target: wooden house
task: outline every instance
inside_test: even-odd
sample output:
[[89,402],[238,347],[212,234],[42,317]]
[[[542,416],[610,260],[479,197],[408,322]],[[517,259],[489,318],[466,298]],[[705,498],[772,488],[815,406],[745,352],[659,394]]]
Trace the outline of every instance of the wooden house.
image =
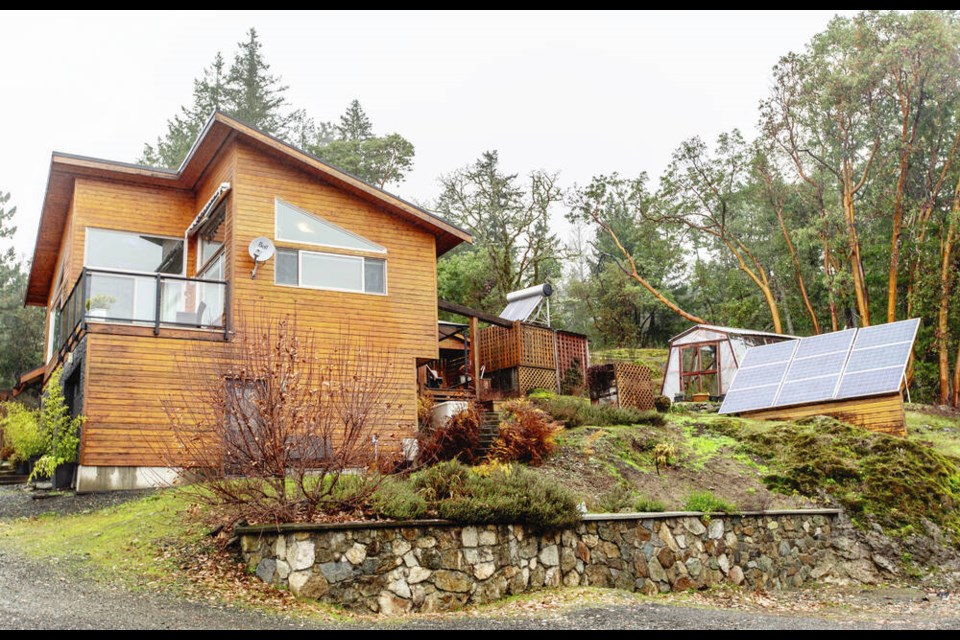
[[[416,430],[417,366],[439,358],[436,258],[471,237],[468,233],[424,210],[322,162],[308,154],[224,114],[214,113],[179,170],[166,170],[59,153],[53,153],[25,304],[47,307],[45,379],[59,366],[71,412],[84,414],[77,482],[78,491],[137,488],[171,480],[177,475],[161,452],[172,443],[167,410],[197,382],[178,369],[177,360],[188,348],[199,349],[212,360],[218,358],[225,342],[235,339],[237,314],[257,304],[279,316],[296,312],[300,326],[308,325],[321,342],[335,343],[344,327],[372,348],[382,347],[392,355],[399,402],[388,424],[377,425],[380,447],[398,449]],[[248,244],[261,235],[274,241],[277,256],[261,265],[255,279]]]
[[673,337],[669,342],[669,352],[660,394],[675,400],[692,400],[695,396],[717,400],[726,394],[741,362],[747,350],[752,347],[794,339],[794,336],[713,325],[698,324]]

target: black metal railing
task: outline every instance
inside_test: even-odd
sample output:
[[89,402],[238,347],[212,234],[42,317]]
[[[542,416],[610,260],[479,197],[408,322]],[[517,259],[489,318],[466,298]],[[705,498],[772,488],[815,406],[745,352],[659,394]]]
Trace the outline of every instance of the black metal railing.
[[153,327],[154,333],[159,334],[161,327],[189,328],[223,332],[225,340],[229,333],[229,282],[160,274],[148,274],[98,269],[84,268],[65,302],[56,313],[54,321],[54,352],[60,356],[66,353],[89,323],[109,323]]

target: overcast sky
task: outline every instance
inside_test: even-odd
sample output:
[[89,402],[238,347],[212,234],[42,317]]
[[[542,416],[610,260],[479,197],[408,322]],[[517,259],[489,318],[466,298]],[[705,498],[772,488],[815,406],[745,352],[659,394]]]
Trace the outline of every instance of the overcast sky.
[[439,194],[437,176],[473,161],[483,150],[498,149],[505,169],[523,173],[535,168],[560,171],[564,184],[583,183],[599,173],[659,174],[682,139],[695,135],[711,138],[735,126],[752,132],[757,119],[757,104],[769,90],[771,68],[782,54],[798,49],[828,23],[834,12],[639,12],[635,13],[237,12],[225,10],[209,12],[122,13],[0,12],[0,191],[10,192],[18,210],[17,250],[31,256],[52,150],[130,162],[164,129],[165,121],[190,99],[193,80],[220,50],[229,60],[249,26],[257,27],[271,69],[289,86],[288,100],[320,120],[335,120],[353,97],[360,100],[378,133],[399,132],[416,145],[415,171],[395,191],[408,199],[428,204]]

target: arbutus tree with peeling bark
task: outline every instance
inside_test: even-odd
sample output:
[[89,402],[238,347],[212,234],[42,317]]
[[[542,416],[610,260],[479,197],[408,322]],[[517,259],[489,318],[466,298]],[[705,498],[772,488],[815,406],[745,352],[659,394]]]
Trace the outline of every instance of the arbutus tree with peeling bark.
[[276,317],[262,309],[238,318],[235,338],[224,344],[221,355],[212,358],[209,343],[201,342],[177,363],[184,379],[192,381],[188,389],[164,402],[172,426],[173,442],[162,452],[169,466],[181,468],[186,478],[201,483],[197,493],[233,516],[253,522],[312,521],[322,517],[355,510],[377,487],[377,470],[387,456],[400,452],[379,452],[372,438],[390,428],[398,410],[391,353],[369,350],[345,331],[331,344],[324,344],[312,330],[299,325],[295,315]]
[[[842,227],[847,261],[853,289],[853,303],[862,326],[870,326],[870,304],[859,234],[858,200],[872,174],[884,137],[882,125],[882,71],[876,62],[880,54],[880,42],[876,31],[869,28],[866,13],[852,18],[834,18],[825,31],[814,37],[802,53],[785,55],[774,69],[774,86],[770,98],[762,104],[762,118],[765,129],[791,158],[800,177],[827,195],[837,198],[842,216]],[[812,177],[818,173],[826,178],[826,182]]]
[[673,159],[662,179],[655,209],[650,215],[654,221],[684,227],[693,232],[713,239],[716,250],[730,252],[738,267],[759,290],[768,308],[774,333],[783,333],[781,314],[768,266],[764,264],[754,245],[770,242],[763,221],[758,225],[756,201],[748,195],[751,164],[751,152],[739,131],[719,135],[713,154],[701,139],[695,138],[684,142],[674,154]]
[[641,286],[657,303],[678,316],[691,322],[704,323],[704,319],[686,310],[670,296],[669,280],[681,276],[684,267],[678,247],[679,239],[669,230],[650,221],[648,217],[652,199],[646,185],[646,174],[632,180],[613,175],[596,177],[585,187],[574,190],[571,196],[568,218],[571,222],[587,222],[596,226],[595,237],[591,244],[595,254],[594,277],[603,284],[603,263],[612,264],[624,275]]

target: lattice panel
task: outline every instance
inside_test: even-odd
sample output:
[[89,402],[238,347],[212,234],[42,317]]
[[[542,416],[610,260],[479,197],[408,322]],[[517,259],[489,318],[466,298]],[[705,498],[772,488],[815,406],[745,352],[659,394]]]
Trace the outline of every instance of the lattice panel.
[[529,367],[519,367],[519,391],[521,395],[525,395],[534,389],[543,389],[555,391],[557,387],[556,373],[553,369],[549,369]]
[[652,410],[654,406],[654,393],[650,371],[647,367],[636,364],[618,362],[614,364],[616,375],[619,403],[621,407],[631,407],[641,410]]
[[490,372],[511,368],[519,365],[521,358],[518,327],[516,323],[512,329],[494,325],[485,328],[480,331],[480,342],[481,364]]
[[522,324],[522,347],[521,366],[555,369],[554,332],[549,329],[527,324]]
[[579,362],[584,381],[586,382],[587,378],[588,357],[588,344],[586,336],[561,332],[556,333],[560,376],[563,376],[568,369],[572,366],[575,360]]

